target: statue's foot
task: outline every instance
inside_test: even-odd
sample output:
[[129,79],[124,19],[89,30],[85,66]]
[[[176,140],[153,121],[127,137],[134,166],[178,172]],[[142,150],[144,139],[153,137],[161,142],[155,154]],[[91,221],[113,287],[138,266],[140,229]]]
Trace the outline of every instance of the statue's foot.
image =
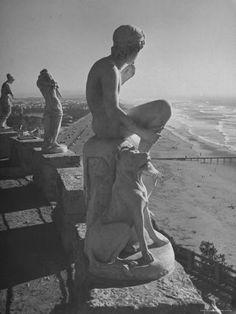
[[134,254],[139,250],[138,245],[136,245],[128,244],[121,252],[119,256],[120,258],[124,258],[130,255]]
[[155,244],[159,247],[161,247],[165,245],[169,244],[170,241],[165,236],[159,232],[155,230],[154,229],[154,233],[151,237],[151,238]]
[[151,162],[152,161],[148,161],[147,166],[147,167],[144,171],[143,169],[143,174],[149,176],[154,177],[152,178],[156,180],[158,179],[162,179],[163,177],[163,175],[155,168]]
[[1,126],[0,127],[0,128],[5,130],[10,129],[11,129],[13,128],[8,126],[5,124]]
[[138,265],[138,262],[133,260],[122,259],[118,257],[116,258],[116,262],[126,265],[129,267],[134,267]]
[[57,142],[53,143],[50,145],[53,147],[57,147],[66,146],[64,144],[60,144]]
[[44,147],[42,148],[43,152],[50,154],[60,153],[64,153],[67,152],[68,149],[66,145],[55,143],[57,144],[54,144],[48,147]]

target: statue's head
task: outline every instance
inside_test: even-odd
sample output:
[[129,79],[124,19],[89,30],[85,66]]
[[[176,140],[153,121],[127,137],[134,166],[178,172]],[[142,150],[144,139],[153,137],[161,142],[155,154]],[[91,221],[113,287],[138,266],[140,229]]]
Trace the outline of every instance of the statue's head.
[[155,181],[155,183],[163,178],[163,175],[155,168],[151,162],[150,155],[149,153],[145,152],[141,152],[137,150],[134,146],[125,146],[120,148],[120,150],[117,155],[117,172],[120,174],[128,176],[135,178],[139,177],[142,175],[143,171],[147,172],[152,176]]
[[56,86],[56,82],[54,80],[52,76],[48,71],[48,70],[44,68],[44,69],[41,70],[39,76],[38,75],[37,85],[38,87],[41,91],[41,93],[44,88],[45,90],[45,81],[48,85],[47,87],[46,85],[46,89],[48,89],[48,86],[52,87]]
[[12,75],[8,73],[6,76],[7,76],[7,79],[9,83],[13,83],[14,79],[15,80],[13,76]]
[[117,156],[117,171],[122,174],[126,173],[134,177],[141,174],[142,172],[148,168],[148,164],[150,160],[150,156],[148,153],[140,152],[132,146],[133,147],[122,147]]
[[40,74],[48,74],[48,70],[46,69],[42,69],[40,72]]
[[43,78],[52,80],[53,79],[51,74],[49,73],[47,69],[42,69],[40,72],[40,77],[44,77]]
[[126,61],[128,63],[133,63],[138,53],[143,47],[145,43],[145,36],[143,31],[137,27],[130,25],[122,25],[116,29],[113,34],[113,46],[111,50],[112,52],[112,56],[116,58],[117,59]]

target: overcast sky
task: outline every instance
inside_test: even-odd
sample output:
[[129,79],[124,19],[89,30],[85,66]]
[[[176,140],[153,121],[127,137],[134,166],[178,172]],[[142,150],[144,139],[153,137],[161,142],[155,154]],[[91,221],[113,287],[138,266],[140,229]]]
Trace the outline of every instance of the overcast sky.
[[40,95],[35,83],[40,70],[46,67],[56,79],[65,95],[69,91],[75,93],[84,92],[87,75],[90,68],[96,60],[109,54],[112,43],[112,34],[115,28],[122,24],[133,24],[142,28],[146,35],[146,45],[140,53],[136,63],[137,71],[135,77],[124,86],[121,97],[128,100],[160,98],[174,98],[180,96],[236,96],[236,0],[230,0],[0,0],[0,78],[3,83],[6,73],[11,73],[16,79],[12,87],[16,97],[24,95]]

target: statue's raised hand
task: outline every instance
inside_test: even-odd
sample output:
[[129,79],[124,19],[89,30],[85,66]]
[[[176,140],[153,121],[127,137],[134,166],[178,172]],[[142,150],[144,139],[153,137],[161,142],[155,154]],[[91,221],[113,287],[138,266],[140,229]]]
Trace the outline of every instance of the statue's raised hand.
[[160,135],[159,133],[156,133],[152,131],[147,129],[143,129],[140,133],[141,134],[138,134],[141,138],[142,139],[151,144],[152,145],[159,139]]
[[142,259],[144,263],[145,264],[149,264],[153,262],[154,260],[154,259],[150,251],[148,250],[144,252],[142,252]]
[[121,71],[121,84],[123,84],[132,77],[134,76],[136,69],[134,64],[131,64],[127,66]]

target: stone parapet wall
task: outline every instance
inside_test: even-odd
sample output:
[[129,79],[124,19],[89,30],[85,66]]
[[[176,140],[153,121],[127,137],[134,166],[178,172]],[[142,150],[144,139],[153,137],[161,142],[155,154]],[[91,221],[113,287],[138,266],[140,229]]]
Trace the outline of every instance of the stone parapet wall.
[[69,150],[65,153],[49,154],[45,154],[41,152],[41,148],[33,148],[33,179],[34,183],[37,187],[44,194],[48,201],[57,201],[59,196],[58,193],[58,175],[57,168],[63,168],[78,167],[80,164],[80,156]]
[[0,138],[6,146],[9,152],[3,156],[8,157],[5,163],[7,166],[0,170],[0,176],[6,178],[10,177],[15,178],[29,175],[33,175],[33,183],[51,205],[55,204],[52,217],[56,225],[62,241],[62,244],[67,254],[69,263],[73,262],[78,250],[77,242],[78,238],[76,230],[76,224],[85,221],[86,212],[85,207],[85,203],[83,189],[83,171],[80,165],[80,156],[69,150],[65,153],[49,154],[42,153],[41,147],[43,140],[39,138],[30,138],[20,139],[16,136],[16,132],[8,131]]
[[[85,169],[80,165],[80,156],[70,151],[58,154],[43,154],[40,147],[42,140],[30,141],[17,140],[12,133],[11,140],[7,137],[8,157],[17,169],[21,168],[24,173],[33,175],[33,181],[39,192],[43,194],[51,204],[55,203],[52,216],[61,238],[63,247],[66,254],[67,262],[73,270],[73,282],[72,307],[76,307],[79,313],[136,313],[189,314],[203,313],[204,304],[200,296],[194,287],[189,277],[184,271],[182,266],[176,262],[175,270],[167,276],[157,280],[131,286],[124,282],[118,286],[116,282],[102,280],[90,272],[88,268],[88,260],[84,252],[84,244],[87,227],[85,221],[88,203],[95,199],[94,195],[100,199],[101,210],[109,201],[109,195],[104,194],[103,184],[111,190],[113,184],[116,159],[115,158],[116,150],[120,143],[116,141],[108,150],[107,143],[97,143],[98,147],[94,151],[85,146],[86,154],[84,161]],[[94,194],[96,184],[100,184],[100,188]],[[93,185],[87,183],[94,179]],[[84,184],[88,188],[84,192]],[[104,158],[104,149],[107,154]],[[91,138],[90,143],[95,140]],[[104,177],[107,178],[104,183]]]
[[16,166],[20,166],[24,171],[26,175],[28,174],[32,174],[33,170],[33,148],[42,146],[43,141],[44,140],[40,138],[28,139],[22,139],[24,140],[19,139],[15,136],[9,139],[10,141],[10,161],[12,165]]
[[16,136],[17,134],[18,133],[12,130],[0,130],[0,159],[5,158],[9,158],[10,156],[10,137]]
[[58,178],[58,200],[56,208],[54,212],[54,220],[60,233],[61,238],[63,246],[67,254],[68,260],[70,264],[74,262],[78,253],[79,246],[78,243],[78,238],[76,226],[79,223],[85,222],[86,218],[86,212],[84,195],[83,190],[83,172],[82,167],[75,167],[71,168],[57,168]]

